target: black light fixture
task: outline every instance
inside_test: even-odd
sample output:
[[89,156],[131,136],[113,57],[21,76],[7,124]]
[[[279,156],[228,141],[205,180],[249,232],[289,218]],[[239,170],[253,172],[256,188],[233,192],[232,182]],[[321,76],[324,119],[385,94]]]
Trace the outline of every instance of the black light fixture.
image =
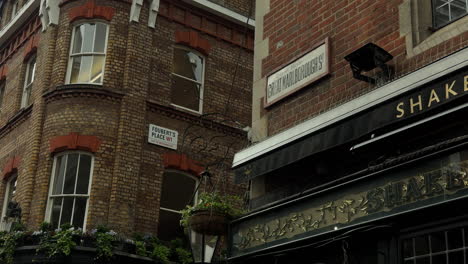
[[198,263],[202,264],[211,263],[213,257],[218,245],[219,236],[213,235],[201,234],[196,232],[188,227],[188,231],[190,243],[191,248],[194,261],[194,263]]
[[344,58],[350,63],[354,78],[363,81],[374,84],[376,83],[376,79],[368,76],[362,75],[363,70],[365,72],[375,69],[377,67],[381,68],[382,72],[382,78],[384,82],[392,78],[393,72],[393,68],[392,68],[384,63],[388,62],[394,57],[382,48],[372,43],[369,43],[351,53]]

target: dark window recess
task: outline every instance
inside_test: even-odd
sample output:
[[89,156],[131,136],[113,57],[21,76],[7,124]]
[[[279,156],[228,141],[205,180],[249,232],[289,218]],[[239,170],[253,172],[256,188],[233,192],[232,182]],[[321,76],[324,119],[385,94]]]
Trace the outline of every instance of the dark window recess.
[[[397,159],[409,153],[415,153],[427,147],[468,134],[468,126],[466,120],[468,109],[455,112],[401,132],[351,151],[350,148],[371,138],[371,135],[367,135],[363,138],[336,147],[308,157],[269,173],[265,175],[265,191],[263,195],[250,200],[250,208],[254,209],[294,196],[298,196],[324,188],[328,184],[333,185],[347,177],[345,181],[351,178],[365,175],[382,169],[381,165],[391,166],[398,165]],[[399,126],[388,128],[384,131],[377,131],[375,137],[399,128]]]
[[184,235],[183,230],[180,225],[181,214],[180,210],[184,209],[187,205],[193,203],[192,198],[196,187],[197,181],[192,177],[182,173],[173,171],[168,171],[164,173],[161,194],[160,209],[158,231],[158,237],[164,241],[169,241],[179,237],[183,237]]
[[432,0],[433,24],[434,28],[439,28],[448,24],[468,14],[468,0]]
[[468,236],[468,226],[462,226],[441,231],[437,231],[424,234],[417,235],[407,238],[402,241],[402,256],[404,264],[417,264],[421,263],[436,264],[468,264],[467,260],[468,252],[468,245],[466,237]]

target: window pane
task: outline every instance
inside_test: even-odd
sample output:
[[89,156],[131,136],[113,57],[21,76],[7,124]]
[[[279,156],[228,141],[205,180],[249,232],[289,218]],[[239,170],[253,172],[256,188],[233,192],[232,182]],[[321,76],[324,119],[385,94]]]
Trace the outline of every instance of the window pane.
[[463,242],[462,229],[455,229],[447,231],[447,241],[448,249],[455,249],[462,248],[463,246]]
[[87,198],[84,198],[78,197],[76,198],[75,199],[75,208],[73,216],[73,226],[79,228],[77,227],[83,228],[85,214],[86,210],[86,206]]
[[36,63],[36,57],[34,57],[29,61],[27,69],[28,68],[26,79],[26,85],[28,85],[32,83],[34,78],[35,69]]
[[71,223],[71,219],[73,210],[74,198],[72,197],[65,197],[64,200],[62,209],[62,213],[60,221],[60,225],[66,224],[67,223]]
[[105,47],[105,43],[107,31],[107,25],[101,23],[97,23],[96,26],[96,32],[94,50],[96,52],[104,52]]
[[199,90],[201,89],[201,85],[191,81],[183,79],[183,78],[173,75],[171,99],[172,103],[198,112],[200,104],[200,94]]
[[57,156],[56,167],[55,172],[53,178],[54,176],[54,181],[53,194],[62,194],[62,189],[63,185],[64,177],[65,170],[66,156],[59,156],[58,158]]
[[403,257],[407,258],[408,257],[412,257],[414,255],[413,248],[413,240],[411,239],[407,239],[403,241]]
[[160,210],[159,220],[158,233],[158,238],[164,241],[169,241],[178,237],[180,237],[184,236],[183,229],[180,225],[180,221],[181,215],[177,213],[170,212],[162,210]]
[[189,204],[194,192],[196,183],[195,179],[179,173],[171,172],[167,172],[164,174],[163,181],[161,199],[160,206],[166,208],[179,211],[185,208]]
[[102,77],[104,62],[105,56],[93,56],[94,58],[91,73],[91,78],[90,82],[95,83],[102,83]]
[[446,258],[446,254],[444,253],[439,255],[433,256],[432,261],[432,263],[442,264],[446,264],[447,263]]
[[416,256],[421,255],[427,254],[429,253],[428,240],[428,235],[424,236],[415,237],[415,252]]
[[67,168],[65,177],[65,181],[63,193],[66,194],[73,194],[75,191],[75,186],[77,170],[78,160],[79,155],[77,154],[69,154],[67,160]]
[[78,174],[78,179],[76,191],[77,194],[88,194],[88,190],[90,174],[91,164],[91,157],[87,155],[80,155],[80,166]]
[[463,251],[455,251],[457,252],[452,252],[448,253],[449,261],[448,263],[452,264],[453,263],[460,263],[460,264],[464,263],[464,258]]
[[73,57],[72,59],[71,70],[70,83],[77,83],[79,79],[79,76],[81,64],[81,57]]
[[93,51],[93,47],[95,28],[95,24],[84,24],[79,27],[83,29],[83,47],[82,52],[91,52]]
[[53,227],[56,228],[59,226],[59,222],[61,209],[62,203],[62,198],[54,198],[53,201],[53,203],[51,211],[51,219],[50,221]]
[[174,48],[174,61],[173,65],[174,69],[174,73],[178,74],[196,81],[200,82],[202,81],[203,65],[203,58],[199,56],[192,52],[188,51],[182,49]]
[[73,54],[81,52],[82,42],[84,35],[84,25],[82,25],[75,28],[75,32],[73,46],[73,50],[72,52]]
[[432,252],[436,252],[445,251],[446,247],[445,234],[445,232],[441,231],[443,232],[438,232],[431,234],[431,242]]
[[420,258],[416,259],[416,264],[430,264],[430,258],[428,257],[422,257],[424,258]]
[[81,63],[80,71],[78,79],[78,82],[81,83],[89,82],[90,73],[92,62],[92,60],[93,56],[82,56]]

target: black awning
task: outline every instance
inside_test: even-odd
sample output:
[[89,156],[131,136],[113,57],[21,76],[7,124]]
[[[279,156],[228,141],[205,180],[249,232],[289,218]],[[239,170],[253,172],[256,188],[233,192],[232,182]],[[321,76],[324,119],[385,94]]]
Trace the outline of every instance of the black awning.
[[234,169],[235,173],[235,182],[240,183],[273,171],[320,152],[349,143],[358,143],[355,141],[369,137],[373,133],[384,133],[442,111],[468,101],[468,83],[468,66],[414,90],[366,110],[356,115],[295,141],[264,155],[245,163]]

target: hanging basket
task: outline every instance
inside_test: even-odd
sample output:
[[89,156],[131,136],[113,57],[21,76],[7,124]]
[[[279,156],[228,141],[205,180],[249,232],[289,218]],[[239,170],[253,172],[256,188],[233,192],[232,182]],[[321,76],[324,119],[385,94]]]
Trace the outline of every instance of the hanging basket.
[[198,210],[193,213],[188,220],[189,225],[192,230],[198,233],[208,235],[223,235],[227,233],[228,216],[225,214],[210,210]]

